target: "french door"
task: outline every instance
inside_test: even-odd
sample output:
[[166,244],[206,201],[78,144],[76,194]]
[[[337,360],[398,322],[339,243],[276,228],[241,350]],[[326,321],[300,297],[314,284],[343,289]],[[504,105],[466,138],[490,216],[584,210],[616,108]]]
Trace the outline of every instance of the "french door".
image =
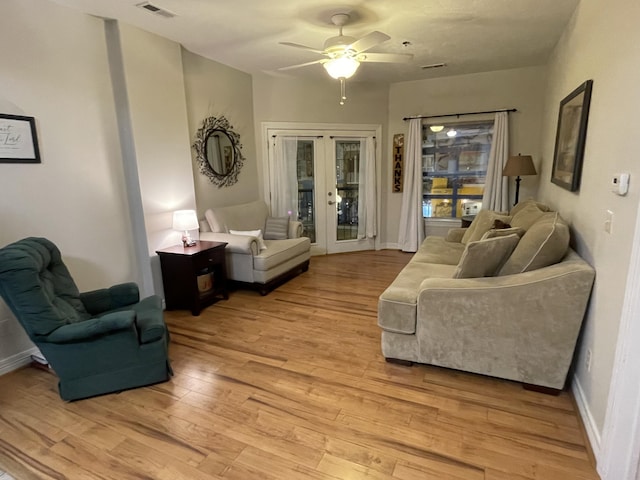
[[359,130],[337,129],[328,130],[290,129],[279,128],[265,130],[268,141],[266,181],[268,197],[274,215],[287,214],[303,223],[304,234],[312,240],[312,254],[322,254],[374,249],[377,236],[377,175],[378,153],[375,141],[376,130]]

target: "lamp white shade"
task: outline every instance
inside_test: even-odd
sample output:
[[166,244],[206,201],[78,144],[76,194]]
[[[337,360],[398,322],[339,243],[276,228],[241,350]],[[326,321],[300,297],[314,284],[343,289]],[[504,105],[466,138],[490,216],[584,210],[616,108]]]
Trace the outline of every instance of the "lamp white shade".
[[357,60],[349,57],[342,57],[336,58],[323,63],[323,66],[331,77],[335,79],[343,78],[347,79],[354,75],[360,64]]
[[173,213],[173,229],[176,230],[183,231],[194,230],[199,228],[199,224],[195,210],[178,210]]

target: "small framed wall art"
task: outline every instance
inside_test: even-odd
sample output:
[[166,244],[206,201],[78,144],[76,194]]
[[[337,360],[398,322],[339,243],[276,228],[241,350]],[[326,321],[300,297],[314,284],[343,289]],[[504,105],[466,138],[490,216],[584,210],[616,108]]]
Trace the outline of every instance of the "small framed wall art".
[[35,125],[35,119],[31,117],[6,114],[0,114],[0,163],[41,163]]
[[593,80],[587,80],[562,100],[560,104],[551,181],[555,184],[570,191],[578,190],[580,183],[591,95]]

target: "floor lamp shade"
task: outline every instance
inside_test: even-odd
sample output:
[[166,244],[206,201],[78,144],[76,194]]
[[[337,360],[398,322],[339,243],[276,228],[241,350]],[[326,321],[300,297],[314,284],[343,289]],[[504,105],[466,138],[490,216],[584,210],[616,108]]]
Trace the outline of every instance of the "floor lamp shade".
[[516,185],[515,204],[517,204],[519,199],[520,176],[531,175],[536,175],[537,173],[531,155],[518,155],[516,156],[510,156],[503,170],[503,176],[516,177]]

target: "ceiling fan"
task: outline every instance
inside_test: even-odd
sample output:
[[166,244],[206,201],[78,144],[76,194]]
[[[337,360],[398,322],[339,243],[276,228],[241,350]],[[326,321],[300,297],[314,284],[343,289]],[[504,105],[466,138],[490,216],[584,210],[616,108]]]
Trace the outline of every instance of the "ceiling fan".
[[354,75],[361,62],[405,63],[413,59],[412,54],[365,53],[370,49],[390,39],[388,35],[378,31],[374,31],[359,39],[349,36],[343,35],[343,28],[350,19],[350,15],[346,13],[336,13],[331,18],[331,22],[339,28],[339,35],[327,39],[322,50],[290,42],[280,42],[281,44],[310,51],[327,57],[315,61],[279,68],[279,70],[288,70],[321,63],[329,75],[334,78],[340,80],[341,86],[341,97],[340,104],[343,105],[346,99],[345,88],[345,80]]

